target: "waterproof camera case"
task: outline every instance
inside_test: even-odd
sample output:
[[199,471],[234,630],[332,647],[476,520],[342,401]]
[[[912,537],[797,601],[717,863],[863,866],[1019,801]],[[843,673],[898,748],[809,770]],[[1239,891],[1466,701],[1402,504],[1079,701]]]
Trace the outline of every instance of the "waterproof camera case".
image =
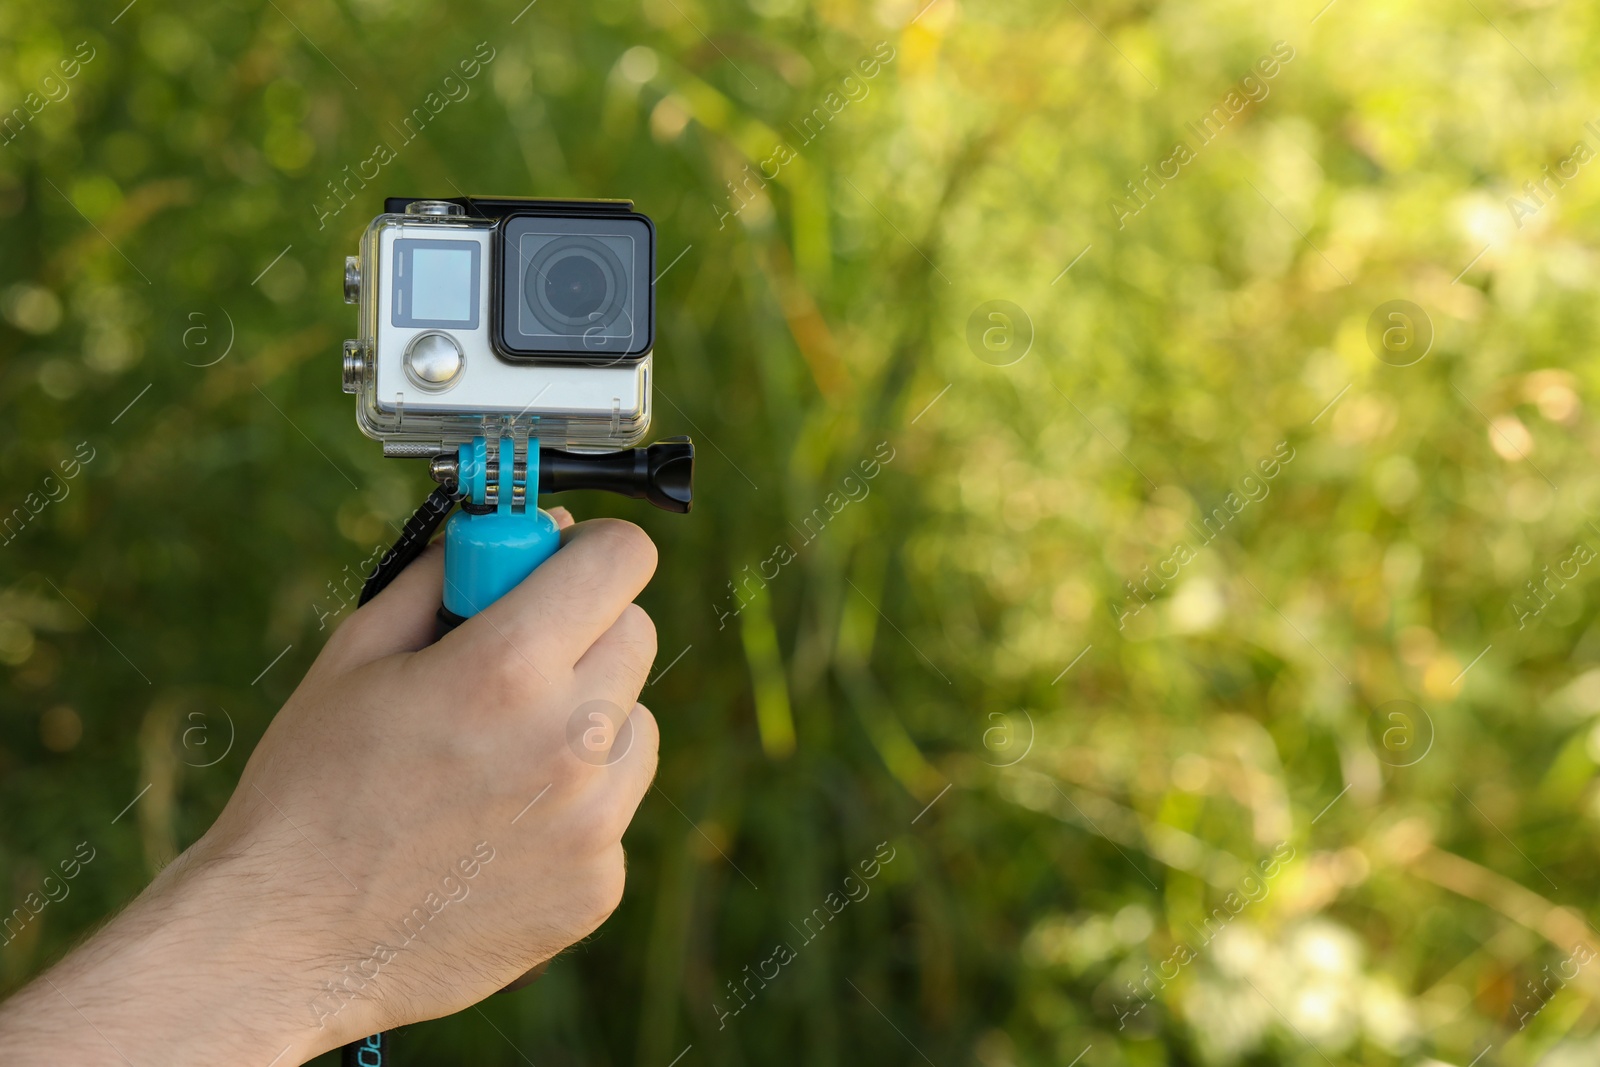
[[358,397],[358,425],[391,456],[432,457],[478,437],[538,439],[547,447],[588,451],[630,448],[645,436],[650,422],[654,303],[655,230],[648,217],[632,210],[632,202],[463,197],[452,200],[389,199],[361,238],[359,255],[346,260],[345,299],[359,304],[359,337],[344,344],[344,388]]

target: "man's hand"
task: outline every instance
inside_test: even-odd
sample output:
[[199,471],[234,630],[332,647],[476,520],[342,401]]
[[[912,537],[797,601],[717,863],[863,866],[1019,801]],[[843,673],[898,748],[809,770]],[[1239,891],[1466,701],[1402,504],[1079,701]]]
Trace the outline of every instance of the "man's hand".
[[0,1059],[7,1063],[211,1063],[293,1064],[366,1034],[464,1009],[596,929],[621,900],[625,865],[620,839],[654,776],[658,739],[656,723],[637,700],[656,651],[655,627],[633,600],[655,570],[656,549],[637,526],[601,519],[566,530],[563,547],[520,586],[433,645],[443,554],[433,548],[337,631],[253,752],[237,790],[210,831],[165,870],[122,916],[0,1010]]

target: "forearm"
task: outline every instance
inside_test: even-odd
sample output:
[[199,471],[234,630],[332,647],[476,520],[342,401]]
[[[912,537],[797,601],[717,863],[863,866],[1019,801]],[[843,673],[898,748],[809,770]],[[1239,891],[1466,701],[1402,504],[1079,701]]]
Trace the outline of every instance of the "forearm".
[[[136,1067],[194,1064],[295,1065],[354,1036],[331,1024],[320,1029],[308,1007],[314,994],[307,976],[317,971],[312,961],[296,957],[298,940],[274,936],[284,925],[261,913],[262,904],[238,883],[241,873],[225,864],[196,863],[185,855],[127,909],[48,972],[0,1006],[0,1062],[16,1067],[74,1064],[130,1064]],[[360,1025],[353,1010],[340,1020],[347,1027]],[[248,913],[234,904],[249,900]]]

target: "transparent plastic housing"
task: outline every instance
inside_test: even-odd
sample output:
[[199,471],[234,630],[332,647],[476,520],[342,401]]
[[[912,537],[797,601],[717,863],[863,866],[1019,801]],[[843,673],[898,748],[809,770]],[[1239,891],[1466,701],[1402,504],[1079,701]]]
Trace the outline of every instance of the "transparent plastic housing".
[[[366,435],[382,442],[387,455],[431,456],[479,436],[537,437],[546,445],[584,451],[629,448],[641,442],[650,424],[652,355],[628,362],[600,360],[590,363],[500,355],[493,342],[493,249],[501,220],[388,214],[377,216],[362,236],[359,252],[359,335],[345,352],[357,402],[357,424]],[[395,324],[395,241],[408,239],[478,243],[481,251],[474,259],[480,276],[474,297],[477,313],[471,328]],[[405,362],[408,347],[423,333],[446,333],[463,354],[463,367],[448,387],[419,388],[416,375],[408,375]]]

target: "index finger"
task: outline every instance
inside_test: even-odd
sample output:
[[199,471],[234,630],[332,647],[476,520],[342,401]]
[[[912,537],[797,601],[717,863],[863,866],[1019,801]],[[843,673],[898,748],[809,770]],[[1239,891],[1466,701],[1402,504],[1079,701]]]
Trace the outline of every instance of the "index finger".
[[517,586],[445,637],[441,644],[461,648],[510,644],[530,663],[569,670],[598,638],[610,628],[651,579],[658,558],[654,544],[639,526],[618,519],[595,519],[576,524],[563,532],[563,546]]

